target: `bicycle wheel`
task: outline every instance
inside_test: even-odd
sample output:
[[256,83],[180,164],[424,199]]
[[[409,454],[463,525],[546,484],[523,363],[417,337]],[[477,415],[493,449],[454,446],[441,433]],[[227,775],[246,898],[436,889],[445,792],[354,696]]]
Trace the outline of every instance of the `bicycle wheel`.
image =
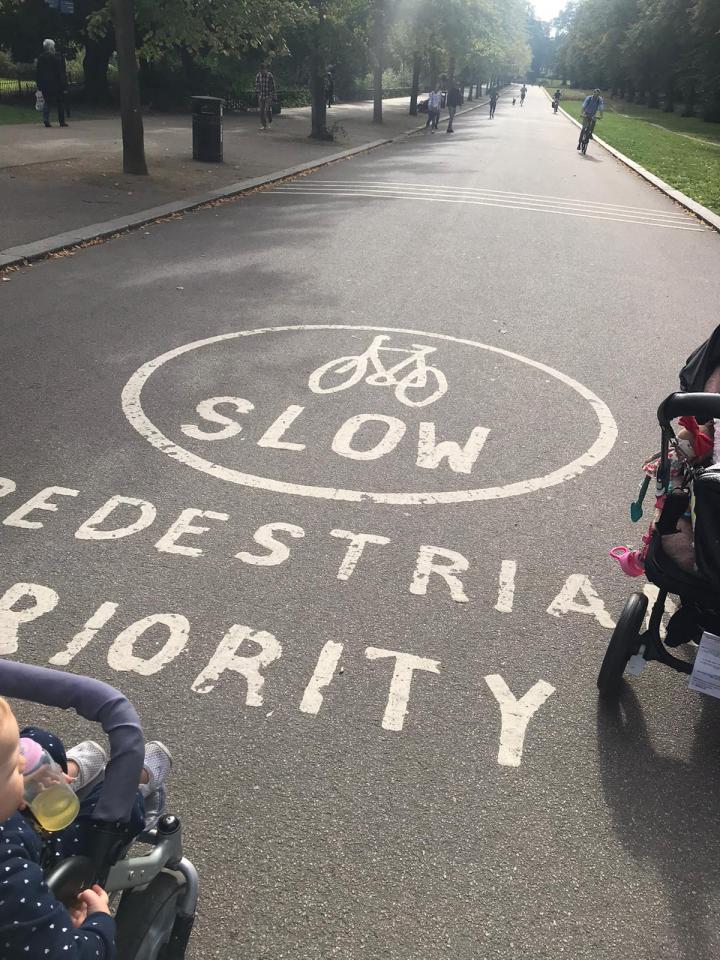
[[[323,394],[338,392],[349,388],[357,384],[364,376],[367,366],[359,356],[348,356],[331,360],[314,371],[309,378],[308,385],[313,392]],[[348,377],[331,386],[323,386],[321,382],[324,378],[331,379],[346,373],[350,373]]]
[[582,136],[581,147],[581,154],[584,155],[586,154],[587,148],[589,141],[589,136],[587,131],[584,131]]
[[[424,370],[418,369],[414,370],[398,383],[395,393],[396,398],[407,406],[418,407],[424,407],[436,401],[446,393],[448,388],[447,380],[441,370],[428,365]],[[412,399],[408,395],[408,391],[424,391],[429,388],[431,392],[421,399]]]

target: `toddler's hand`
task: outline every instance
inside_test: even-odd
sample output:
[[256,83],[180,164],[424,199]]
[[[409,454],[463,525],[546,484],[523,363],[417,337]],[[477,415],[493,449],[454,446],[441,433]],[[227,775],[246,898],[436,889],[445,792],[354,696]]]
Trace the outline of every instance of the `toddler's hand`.
[[92,888],[80,892],[78,898],[86,907],[88,914],[97,912],[110,914],[109,903],[108,893],[96,883]]
[[78,899],[68,909],[74,929],[80,927],[86,921],[88,914],[87,904]]

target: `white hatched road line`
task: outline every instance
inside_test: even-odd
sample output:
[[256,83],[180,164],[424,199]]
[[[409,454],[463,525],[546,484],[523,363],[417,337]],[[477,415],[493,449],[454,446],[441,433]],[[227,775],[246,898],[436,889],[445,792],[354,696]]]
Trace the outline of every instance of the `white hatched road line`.
[[[496,195],[501,198],[507,197],[528,200],[542,200],[559,201],[569,204],[585,205],[589,204],[619,211],[631,211],[652,214],[660,214],[663,212],[653,208],[647,208],[630,205],[601,202],[582,199],[575,200],[570,198],[553,195],[542,195],[526,194],[513,191],[504,191],[488,188],[456,187],[436,185],[431,185],[432,192],[472,193]],[[336,185],[343,186],[372,187],[376,186],[385,187],[399,187],[412,188],[416,190],[426,189],[427,185],[420,183],[413,183],[397,181],[375,181],[369,180],[353,181],[334,180],[307,184],[309,186]],[[689,216],[686,210],[670,212],[661,215],[684,219]]]
[[527,202],[547,205],[577,207],[584,209],[591,208],[609,213],[635,216],[640,215],[663,219],[687,221],[689,214],[685,212],[665,212],[653,209],[611,204],[589,200],[578,200],[549,196],[522,194],[488,189],[439,187],[420,184],[395,184],[391,182],[361,181],[339,181],[333,180],[314,183],[286,184],[282,186],[300,186],[307,189],[319,190],[337,187],[352,189],[391,190],[414,192],[427,191],[436,195],[458,196],[482,199],[490,199]]
[[[541,207],[578,209],[592,213],[613,214],[648,220],[688,223],[688,214],[668,214],[649,210],[645,212],[638,208],[616,208],[600,203],[577,201],[558,201],[535,199],[530,196],[493,196],[489,190],[486,195],[480,191],[465,191],[459,190],[453,195],[438,194],[437,190],[426,191],[426,187],[414,188],[396,188],[381,186],[374,186],[363,188],[358,185],[345,187],[339,185],[343,193],[366,195],[371,190],[375,196],[405,197],[426,199],[435,194],[436,199],[461,200],[471,201],[483,199],[499,203],[526,203]],[[294,192],[312,192],[321,194],[336,190],[336,180],[313,184],[307,183],[290,183],[281,185],[283,189],[289,188]]]
[[507,200],[491,200],[465,199],[445,197],[435,197],[424,194],[404,194],[375,191],[376,192],[352,190],[312,189],[288,185],[261,192],[259,196],[273,196],[281,194],[349,198],[391,199],[487,206],[507,209],[554,214],[595,220],[626,223],[694,232],[705,232],[705,227],[668,223],[652,219],[627,216],[609,216],[588,212],[560,209],[551,205],[543,206],[533,206],[523,205],[520,201],[514,202]]

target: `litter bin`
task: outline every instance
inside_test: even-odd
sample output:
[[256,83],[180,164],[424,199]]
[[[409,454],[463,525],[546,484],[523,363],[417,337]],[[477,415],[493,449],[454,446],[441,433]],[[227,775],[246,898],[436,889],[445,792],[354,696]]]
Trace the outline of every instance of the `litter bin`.
[[193,96],[192,104],[193,159],[197,161],[210,162],[223,162],[223,99],[207,96]]

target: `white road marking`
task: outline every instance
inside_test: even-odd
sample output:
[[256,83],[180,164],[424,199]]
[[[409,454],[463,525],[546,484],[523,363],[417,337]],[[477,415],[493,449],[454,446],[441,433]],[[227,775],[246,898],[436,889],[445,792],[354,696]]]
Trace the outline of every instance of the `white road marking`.
[[[0,598],[0,655],[15,654],[18,648],[18,629],[21,624],[30,622],[53,610],[59,601],[59,595],[52,589],[37,583],[18,582],[9,587]],[[22,604],[19,609],[15,609],[21,600]],[[28,606],[28,601],[32,601],[32,605]]]
[[[595,617],[600,625],[612,630],[616,625],[608,613],[602,600],[598,595],[588,577],[582,574],[574,574],[568,577],[560,592],[553,600],[547,609],[547,613],[553,616],[559,617],[570,612],[580,613]],[[581,593],[587,602],[579,603],[576,598]]]
[[323,695],[320,691],[328,687],[335,674],[343,649],[343,644],[335,641],[328,641],[323,647],[313,674],[305,689],[299,710],[312,715],[317,715],[323,702]]
[[368,543],[379,545],[388,545],[391,541],[388,537],[371,534],[361,534],[341,529],[334,529],[329,532],[331,536],[342,539],[348,539],[350,542],[347,548],[346,553],[338,570],[337,579],[343,581],[348,581],[352,575]]
[[109,621],[114,615],[118,608],[118,604],[114,602],[104,602],[100,606],[85,624],[83,628],[69,642],[65,650],[59,652],[49,658],[49,663],[58,666],[66,666],[93,640],[96,635]]
[[394,657],[396,661],[392,679],[387,703],[382,722],[382,727],[387,730],[402,731],[408,705],[411,684],[414,671],[422,671],[440,674],[440,662],[434,660],[400,652],[380,648],[368,647],[365,651],[366,657],[371,660],[375,660]]
[[515,578],[517,567],[516,562],[511,560],[502,560],[499,578],[499,588],[497,601],[495,606],[495,610],[501,613],[511,613],[513,608],[515,588]]
[[705,227],[669,223],[647,218],[624,216],[613,216],[563,209],[556,205],[532,206],[520,201],[512,201],[467,199],[433,196],[421,193],[411,194],[396,193],[387,191],[316,189],[301,187],[285,186],[262,192],[259,196],[270,196],[284,194],[346,198],[359,198],[407,200],[437,203],[449,203],[491,207],[568,216],[602,221],[627,223],[694,232],[705,232]]
[[529,720],[556,689],[542,680],[534,684],[520,700],[516,699],[502,677],[497,674],[485,676],[485,681],[499,704],[501,712],[501,723],[500,744],[497,760],[499,765],[517,767],[521,764],[525,736]]
[[[247,683],[246,706],[262,706],[263,702],[262,692],[265,679],[260,671],[281,656],[282,648],[275,636],[265,631],[256,631],[248,626],[235,624],[227,632],[210,661],[192,684],[192,691],[205,695],[213,690],[216,682],[224,672],[230,671],[244,676]],[[247,641],[260,647],[260,652],[250,656],[238,656],[237,650]]]
[[[141,499],[119,495],[115,495],[93,513],[78,529],[75,534],[75,539],[86,540],[111,540],[123,538],[131,535],[151,525],[156,517],[156,510],[153,504]],[[117,509],[123,506],[137,507],[139,511],[138,517],[131,523],[108,529],[97,529]]]
[[501,191],[488,188],[462,188],[432,184],[425,184],[390,181],[345,181],[332,179],[324,181],[306,181],[305,186],[331,186],[338,185],[344,187],[388,187],[407,188],[414,191],[427,190],[435,194],[468,194],[481,196],[488,195],[530,201],[552,201],[564,204],[575,204],[584,207],[589,206],[607,209],[612,212],[628,212],[642,214],[657,215],[685,220],[694,218],[686,211],[670,211],[664,212],[655,208],[638,207],[631,205],[610,203],[585,199],[575,199],[553,195],[526,194],[512,191]]
[[[331,448],[335,453],[343,457],[359,461],[369,461],[378,459],[393,450],[404,436],[406,429],[406,424],[401,420],[395,417],[378,414],[361,414],[349,417],[336,433],[332,441]],[[379,423],[384,425],[386,429],[384,434],[373,447],[363,450],[359,450],[350,444],[365,423]]]
[[29,514],[37,510],[41,510],[49,512],[57,512],[59,506],[48,498],[55,496],[77,497],[80,491],[60,486],[50,486],[40,491],[34,496],[20,506],[3,520],[4,525],[28,529],[39,529],[43,527],[43,522],[36,520],[29,520],[25,519]]
[[276,539],[274,535],[276,531],[283,532],[296,539],[302,539],[305,535],[304,529],[294,524],[280,521],[265,524],[258,528],[253,537],[256,543],[270,551],[266,554],[258,555],[243,551],[236,554],[236,558],[248,564],[256,566],[278,566],[287,560],[290,554],[290,548],[284,543]]
[[[448,586],[452,599],[458,602],[469,602],[461,580],[456,574],[468,571],[469,563],[466,557],[456,551],[441,547],[430,545],[420,545],[416,566],[409,590],[413,595],[426,596],[430,577],[433,573],[442,578]],[[450,562],[442,563],[436,562],[436,558],[442,558]]]
[[[574,379],[547,365],[499,347],[449,335],[411,329],[365,325],[327,324],[309,325],[301,324],[247,330],[213,336],[174,348],[142,365],[131,377],[122,391],[122,409],[130,424],[152,445],[176,461],[224,481],[270,491],[321,499],[408,505],[471,502],[523,495],[571,480],[604,459],[613,447],[617,436],[617,426],[607,405],[590,390]],[[458,490],[415,492],[392,492],[364,491],[282,481],[236,470],[211,461],[179,446],[160,431],[145,414],[140,400],[143,387],[154,372],[173,359],[203,347],[242,337],[293,332],[319,332],[329,330],[358,331],[375,331],[427,337],[490,352],[524,364],[549,376],[564,384],[589,403],[599,422],[599,434],[586,452],[568,464],[545,475],[498,486]]]
[[[182,614],[152,614],[131,624],[118,635],[108,651],[107,660],[110,667],[119,672],[132,671],[144,676],[150,676],[160,671],[177,657],[187,645],[190,627],[189,621]],[[134,652],[135,644],[148,630],[160,624],[168,629],[168,638],[160,649],[150,658],[139,657]]]
[[230,516],[226,513],[214,511],[205,511],[194,508],[188,508],[183,510],[179,516],[170,527],[155,544],[155,549],[161,552],[196,557],[203,556],[202,548],[177,543],[184,536],[188,535],[201,536],[211,528],[191,523],[195,519],[206,518],[217,521],[228,521]]
[[418,453],[416,463],[418,467],[429,469],[436,469],[446,457],[453,472],[470,474],[490,432],[489,428],[478,426],[474,428],[464,446],[455,441],[437,441],[434,422],[420,422],[419,430]]

